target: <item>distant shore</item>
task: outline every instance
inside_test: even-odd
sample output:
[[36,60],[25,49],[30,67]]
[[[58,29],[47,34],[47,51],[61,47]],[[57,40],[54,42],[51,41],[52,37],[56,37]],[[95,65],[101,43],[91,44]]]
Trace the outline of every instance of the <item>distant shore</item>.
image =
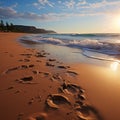
[[[20,37],[26,35],[22,33],[0,33],[0,99],[1,97],[0,104],[0,118],[4,120],[39,120],[37,119],[44,120],[71,120],[69,119],[76,120],[84,119],[107,120],[119,120],[119,113],[120,109],[118,106],[120,100],[119,89],[118,85],[120,84],[119,81],[120,77],[118,72],[114,73],[111,69],[92,65],[82,64],[65,64],[55,58],[51,58],[49,53],[44,50],[38,51],[37,50],[23,47],[20,43],[18,43],[16,39]],[[113,81],[119,82],[115,84]]]

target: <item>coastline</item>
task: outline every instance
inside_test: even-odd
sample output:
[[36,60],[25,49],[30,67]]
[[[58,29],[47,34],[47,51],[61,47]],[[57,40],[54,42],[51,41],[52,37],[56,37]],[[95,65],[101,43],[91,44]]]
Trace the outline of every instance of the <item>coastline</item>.
[[[9,119],[14,120],[18,119],[21,120],[31,120],[34,118],[38,117],[42,120],[52,120],[53,118],[57,120],[72,119],[83,119],[94,118],[97,120],[101,120],[104,118],[107,120],[119,119],[119,111],[120,109],[116,106],[119,104],[118,100],[114,99],[110,92],[117,97],[120,98],[117,93],[119,93],[119,88],[115,89],[117,83],[113,84],[115,80],[119,83],[118,78],[119,80],[118,74],[106,68],[102,67],[98,67],[93,65],[81,64],[67,65],[56,60],[56,58],[50,58],[48,59],[45,57],[50,55],[43,50],[39,51],[32,49],[23,47],[15,40],[19,37],[25,35],[20,33],[0,33],[0,59],[0,75],[0,96],[1,100],[0,105],[0,118],[5,120]],[[111,100],[112,99],[111,103],[107,101],[109,96]],[[112,108],[117,111],[112,114],[113,110],[110,109]],[[110,87],[106,81],[110,81]],[[51,101],[56,104],[52,105],[50,103]],[[101,97],[104,92],[103,99]],[[53,97],[58,97],[59,99],[55,98]],[[108,107],[109,104],[112,107]],[[59,116],[55,115],[59,113]],[[108,91],[106,91],[106,86],[107,88]],[[79,95],[80,99],[76,94]],[[98,79],[98,81],[95,80]]]

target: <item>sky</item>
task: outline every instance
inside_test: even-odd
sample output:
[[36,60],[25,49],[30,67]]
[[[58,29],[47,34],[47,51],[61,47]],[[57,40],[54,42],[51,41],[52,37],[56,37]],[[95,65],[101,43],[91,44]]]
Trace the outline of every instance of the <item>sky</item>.
[[24,25],[35,26],[38,28],[43,28],[49,30],[53,30],[59,33],[120,33],[120,0],[0,0],[0,20],[6,21],[9,23],[11,22],[16,25]]

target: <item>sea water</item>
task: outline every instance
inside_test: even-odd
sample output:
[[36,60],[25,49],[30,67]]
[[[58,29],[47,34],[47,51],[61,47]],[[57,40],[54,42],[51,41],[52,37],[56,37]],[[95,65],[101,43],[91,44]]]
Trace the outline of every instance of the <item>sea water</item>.
[[[58,57],[60,59],[69,62],[80,62],[91,63],[95,63],[100,64],[101,62],[103,63],[107,61],[117,62],[120,63],[119,59],[120,57],[120,34],[114,33],[107,33],[102,34],[32,34],[24,36],[20,38],[20,41],[30,47],[38,49],[43,49]],[[28,44],[28,43],[32,43],[33,44]]]

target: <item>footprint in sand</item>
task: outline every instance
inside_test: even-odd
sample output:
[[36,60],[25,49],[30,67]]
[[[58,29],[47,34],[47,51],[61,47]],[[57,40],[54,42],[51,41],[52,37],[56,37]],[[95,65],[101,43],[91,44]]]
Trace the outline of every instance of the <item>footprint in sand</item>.
[[31,76],[27,76],[29,77],[25,77],[21,78],[21,80],[26,81],[32,81],[33,79],[33,77]]
[[47,105],[51,108],[56,109],[60,108],[60,105],[63,104],[67,104],[71,105],[70,101],[66,96],[59,94],[52,94],[48,96],[46,102]]
[[102,116],[99,114],[99,113],[95,108],[91,106],[86,104],[87,105],[82,105],[81,107],[77,108],[76,109],[76,113],[77,117],[81,120],[103,120]]
[[22,119],[25,120],[45,120],[49,117],[48,116],[46,113],[42,112],[37,112],[39,113],[34,113],[27,117],[28,118]]
[[74,76],[78,75],[78,73],[70,70],[69,71],[68,69],[67,74],[69,74],[69,75],[74,77]]
[[23,65],[11,68],[10,68],[3,73],[9,74],[8,73],[18,70],[21,70],[34,67],[36,65],[32,64],[29,64],[31,65]]
[[31,81],[33,80],[33,76],[28,76],[26,77],[25,77],[18,79],[15,80],[16,82],[24,84],[40,84],[36,82]]
[[29,67],[26,65],[21,65],[21,69],[25,69]]
[[69,94],[71,98],[72,97],[73,97],[75,101],[73,108],[73,109],[75,113],[77,118],[81,120],[103,120],[103,119],[99,113],[95,108],[90,105],[87,104],[86,99],[84,95],[84,93],[85,91],[79,86],[75,84],[69,83],[63,83],[60,88],[61,92],[63,92],[65,94]]
[[30,60],[28,59],[20,59],[17,61],[22,62],[30,62]]
[[10,68],[6,71],[5,72],[6,74],[12,71],[14,71],[20,69],[20,66],[18,66],[16,67]]
[[51,58],[47,60],[53,62],[57,60],[52,58]]
[[26,56],[28,58],[29,58],[33,55],[31,54],[29,54],[25,53],[27,54],[24,53],[19,55]]
[[34,103],[35,101],[40,102],[41,102],[42,97],[40,97],[42,96],[38,94],[38,95],[31,98],[28,103],[30,105]]
[[27,65],[29,66],[27,67],[31,68],[35,66],[34,64]]
[[50,79],[53,81],[57,81],[55,80],[59,81],[63,81],[63,78],[58,74],[60,73],[55,73],[55,75],[54,73]]
[[70,66],[58,65],[60,66],[56,66],[59,68],[64,69],[70,68]]
[[36,70],[31,71],[34,73],[32,74],[39,74],[39,72],[40,71]]
[[42,51],[40,52],[36,52],[35,56],[38,57],[45,57],[50,54],[45,52],[46,51]]
[[49,62],[46,62],[46,66],[52,67],[56,66],[55,65]]
[[14,88],[14,86],[11,86],[6,89],[6,90],[10,90]]
[[[75,84],[70,83],[66,83],[66,82],[62,84],[60,88],[60,90],[64,93],[73,94],[71,95],[76,95],[77,94],[79,98],[84,92],[84,90],[79,86]],[[81,98],[82,98],[82,97],[81,96]]]

